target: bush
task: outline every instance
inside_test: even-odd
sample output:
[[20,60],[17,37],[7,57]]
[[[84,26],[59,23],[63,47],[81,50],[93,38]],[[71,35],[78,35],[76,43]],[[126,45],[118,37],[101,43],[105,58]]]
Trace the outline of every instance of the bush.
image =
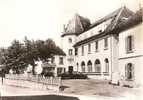
[[87,75],[83,74],[78,72],[79,73],[75,73],[69,74],[71,73],[64,73],[57,76],[61,77],[63,79],[87,79],[88,78]]
[[40,74],[46,77],[54,77],[54,73],[52,72],[49,72],[45,73]]

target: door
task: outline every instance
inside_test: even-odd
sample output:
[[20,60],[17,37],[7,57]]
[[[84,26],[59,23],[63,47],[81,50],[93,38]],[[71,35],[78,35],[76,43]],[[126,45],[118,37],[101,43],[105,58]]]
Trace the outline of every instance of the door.
[[73,72],[73,66],[69,66],[68,69],[68,71],[71,75]]

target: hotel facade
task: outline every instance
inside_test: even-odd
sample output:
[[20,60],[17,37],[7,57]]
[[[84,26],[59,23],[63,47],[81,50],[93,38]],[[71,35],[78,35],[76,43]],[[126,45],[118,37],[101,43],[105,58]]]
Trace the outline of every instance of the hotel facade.
[[76,71],[88,75],[89,78],[100,79],[104,79],[111,80],[112,83],[119,84],[125,84],[135,86],[139,85],[143,83],[140,79],[143,73],[143,67],[142,69],[143,63],[143,35],[142,31],[143,27],[142,22],[142,9],[141,9],[135,13],[125,7],[122,7],[97,21],[96,22],[91,24],[89,19],[81,16],[77,14],[70,20],[66,26],[64,26],[64,31],[62,35],[61,34],[62,44],[62,48],[66,55],[63,60],[64,60],[64,64],[66,69],[66,71]]

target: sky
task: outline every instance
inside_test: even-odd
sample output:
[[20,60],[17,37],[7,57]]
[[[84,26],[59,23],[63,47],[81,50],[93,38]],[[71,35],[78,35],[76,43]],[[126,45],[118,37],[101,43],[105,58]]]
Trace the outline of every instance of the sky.
[[9,46],[11,42],[15,39],[22,41],[26,35],[29,39],[35,39],[33,40],[40,39],[44,40],[50,38],[51,38],[55,41],[57,45],[61,46],[60,38],[61,33],[62,35],[63,28],[63,24],[67,24],[68,20],[72,18],[75,13],[77,13],[82,16],[89,18],[92,22],[94,22],[108,14],[117,9],[125,5],[126,6],[134,12],[139,9],[139,1],[143,1],[143,0],[0,0],[0,47],[5,47]]

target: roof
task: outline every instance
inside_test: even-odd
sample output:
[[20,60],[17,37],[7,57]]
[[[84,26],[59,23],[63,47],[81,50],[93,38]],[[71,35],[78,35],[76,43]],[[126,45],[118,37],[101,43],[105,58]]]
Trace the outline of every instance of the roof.
[[117,27],[113,30],[114,34],[116,30],[116,33],[118,33],[133,27],[143,22],[143,8],[142,8],[139,10],[127,20],[124,21],[117,25]]
[[69,21],[67,25],[67,26],[64,27],[64,32],[62,36],[69,35],[77,35],[77,34],[82,32],[87,29],[90,25],[90,20],[87,18],[85,18],[77,14],[75,14],[73,18],[70,20]]
[[102,37],[111,33],[111,31],[117,27],[117,25],[123,21],[125,21],[121,19],[124,18],[128,18],[134,14],[134,13],[127,8],[126,7],[122,7],[120,8],[106,16],[94,23],[90,26],[88,30],[85,31],[87,31],[93,28],[107,20],[112,19],[111,23],[110,23],[104,31],[99,34],[97,34],[95,35],[80,41],[75,44],[74,47],[79,46],[79,45],[87,43],[94,40],[95,39]]
[[[134,14],[133,12],[124,6],[125,7],[122,7],[118,9],[104,17],[90,25],[90,26],[86,31],[90,30],[91,29],[104,22],[110,19],[112,19],[112,23],[108,26],[106,31],[109,30],[111,30],[113,27],[114,29],[114,27],[117,23],[121,17],[128,17]],[[81,32],[80,34],[82,34]]]

